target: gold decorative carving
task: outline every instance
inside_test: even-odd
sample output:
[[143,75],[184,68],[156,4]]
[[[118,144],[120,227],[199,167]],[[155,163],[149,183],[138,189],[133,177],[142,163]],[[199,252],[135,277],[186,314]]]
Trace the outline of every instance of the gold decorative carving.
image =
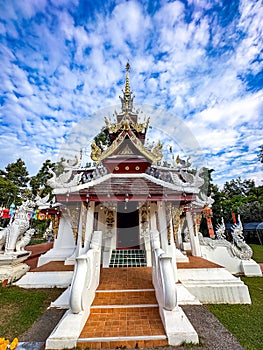
[[129,170],[129,166],[125,166],[125,170],[128,171]]
[[126,119],[125,119],[123,124],[124,126],[124,130],[127,131],[130,129],[130,124],[128,120]]
[[99,161],[99,159],[101,155],[101,150],[96,144],[94,140],[93,140],[91,144],[91,159],[94,161]]
[[154,156],[158,158],[159,157],[161,157],[160,160],[162,157],[162,143],[159,141],[161,140],[159,140],[156,146],[153,148],[152,152],[154,155]]
[[106,214],[106,224],[108,233],[111,233],[112,229],[114,225],[115,220],[114,218],[114,214],[113,210],[111,210],[107,208],[105,212]]
[[54,237],[55,238],[57,238],[59,225],[59,215],[55,214],[53,217],[53,215],[51,216],[52,226]]
[[80,215],[80,208],[76,207],[74,207],[74,205],[67,207],[66,209],[70,218],[72,230],[73,232],[73,236],[76,243],[77,243],[78,228]]
[[173,222],[174,238],[176,242],[177,240],[177,236],[179,229],[181,222],[181,218],[180,220],[181,215],[183,212],[183,207],[176,207],[172,206],[172,214]]
[[141,224],[142,232],[146,232],[146,231],[148,228],[148,223],[149,225],[148,218],[148,211],[147,204],[145,203],[141,206],[140,210]]

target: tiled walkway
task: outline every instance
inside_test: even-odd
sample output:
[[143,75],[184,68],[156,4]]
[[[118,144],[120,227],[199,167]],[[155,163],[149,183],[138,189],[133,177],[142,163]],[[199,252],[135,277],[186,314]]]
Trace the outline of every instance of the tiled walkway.
[[200,257],[194,256],[188,256],[189,260],[190,261],[185,263],[183,262],[177,262],[177,268],[180,269],[185,269],[204,268],[221,268],[223,267],[219,265]]
[[118,308],[96,309],[92,309],[88,327],[84,327],[80,337],[90,337],[92,338],[102,336],[112,337],[125,336],[143,336],[146,332],[148,336],[161,334],[165,335],[157,307],[140,307],[134,308],[130,308]]
[[130,268],[108,268],[101,269],[100,282],[98,290],[117,290],[138,289],[153,289],[152,280],[152,267],[132,267]]
[[53,242],[49,242],[51,243],[43,243],[34,245],[26,246],[24,250],[31,251],[31,255],[29,257],[25,262],[30,267],[31,271],[32,269],[37,267],[38,259],[40,255],[45,253],[53,247]]
[[94,300],[93,304],[94,306],[111,305],[131,305],[150,304],[154,304],[156,305],[157,303],[154,290],[152,291],[148,290],[150,291],[143,291],[129,292],[125,291],[121,292],[117,292],[97,291],[95,300]]
[[65,266],[64,261],[52,261],[50,262],[35,268],[31,269],[30,272],[50,272],[55,271],[53,272],[60,271],[73,271],[74,269],[74,265],[66,265]]
[[138,268],[124,268],[102,269],[100,282],[95,299],[92,305],[90,316],[80,335],[79,340],[77,345],[81,348],[87,347],[91,349],[96,348],[109,348],[124,347],[131,348],[142,347],[162,346],[168,344],[163,326],[160,317],[157,303],[151,280],[151,268],[143,267]]

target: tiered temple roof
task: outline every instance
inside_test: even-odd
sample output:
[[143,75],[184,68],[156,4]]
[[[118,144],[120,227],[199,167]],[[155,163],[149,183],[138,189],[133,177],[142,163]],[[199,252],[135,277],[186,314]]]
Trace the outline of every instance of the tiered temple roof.
[[145,137],[149,123],[149,117],[142,123],[138,121],[138,112],[134,110],[133,103],[134,96],[130,89],[129,78],[130,65],[127,62],[126,69],[126,76],[125,87],[121,101],[121,112],[115,112],[116,118],[116,123],[111,123],[107,117],[105,117],[106,128],[110,136],[110,145],[104,149],[94,141],[91,144],[91,158],[94,162],[93,167],[77,169],[74,169],[72,174],[78,174],[80,180],[77,185],[74,183],[65,184],[56,189],[55,192],[59,201],[73,201],[80,197],[84,201],[122,201],[126,199],[130,201],[153,200],[167,200],[185,203],[195,200],[204,181],[201,175],[202,169],[198,171],[190,170],[191,163],[189,159],[185,161],[177,157],[173,165],[169,164],[165,165],[161,163],[163,155],[161,141],[150,148],[145,145]]

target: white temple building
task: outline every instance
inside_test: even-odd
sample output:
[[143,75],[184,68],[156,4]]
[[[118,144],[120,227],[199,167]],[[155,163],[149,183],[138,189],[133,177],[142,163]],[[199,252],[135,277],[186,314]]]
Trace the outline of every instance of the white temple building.
[[[52,177],[49,181],[59,205],[59,223],[53,248],[39,259],[38,268],[28,273],[18,281],[18,285],[29,288],[36,287],[68,287],[53,306],[67,308],[66,313],[47,341],[45,349],[60,349],[78,347],[100,348],[121,346],[132,347],[143,347],[159,345],[178,345],[184,342],[198,343],[198,335],[180,306],[187,304],[214,303],[251,303],[247,286],[235,274],[259,275],[257,264],[252,259],[247,246],[240,235],[234,236],[241,241],[233,248],[234,243],[227,243],[222,233],[223,226],[219,227],[215,235],[211,226],[211,205],[213,200],[201,192],[204,181],[202,175],[203,169],[192,169],[190,161],[177,158],[173,166],[164,166],[162,144],[159,140],[151,150],[145,143],[149,119],[141,123],[133,105],[133,97],[129,82],[129,64],[127,64],[125,88],[121,100],[120,112],[116,112],[116,119],[113,124],[105,117],[106,130],[110,144],[104,148],[94,141],[91,144],[91,158],[94,164],[86,168],[75,166],[65,170],[64,174]],[[207,218],[211,238],[204,238],[199,232],[201,215]],[[102,332],[100,324],[103,320],[107,320]],[[230,265],[224,267],[224,260]]]

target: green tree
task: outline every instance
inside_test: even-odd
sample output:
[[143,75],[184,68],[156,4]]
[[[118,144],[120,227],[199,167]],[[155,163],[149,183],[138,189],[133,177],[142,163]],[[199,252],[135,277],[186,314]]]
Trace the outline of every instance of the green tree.
[[48,183],[47,182],[52,176],[49,171],[50,169],[55,172],[57,176],[58,176],[63,173],[64,169],[64,165],[63,164],[65,160],[66,159],[62,158],[56,163],[49,161],[51,160],[46,160],[42,165],[41,169],[39,171],[36,175],[31,177],[30,181],[30,185],[32,189],[32,192],[34,196],[39,195],[42,197],[46,196],[47,194],[51,194],[50,199],[52,196],[52,188],[46,184]]
[[255,187],[255,184],[253,180],[249,179],[242,180],[239,176],[237,179],[233,179],[229,182],[227,182],[224,184],[223,191],[225,197],[227,198],[231,198],[234,196],[246,196],[248,195],[250,190]]
[[262,201],[261,203],[258,201],[250,201],[252,202],[247,202],[241,203],[241,204],[238,209],[239,214],[241,215],[242,221],[247,222],[262,222],[263,220],[263,212]]
[[204,168],[204,172],[202,174],[203,180],[204,178],[204,183],[200,188],[200,192],[202,192],[209,196],[213,193],[214,185],[212,183],[212,172],[215,170],[213,169]]
[[103,150],[105,146],[109,146],[111,144],[109,132],[107,128],[105,127],[104,126],[101,130],[101,132],[96,136],[95,136],[94,140],[97,146],[101,148],[101,150]]
[[231,180],[230,182],[226,182],[223,187],[222,191],[218,191],[214,188],[213,192],[215,192],[214,198],[215,202],[213,205],[213,221],[215,225],[221,220],[221,216],[223,216],[226,222],[232,222],[232,212],[241,215],[241,220],[244,222],[262,221],[263,217],[263,186],[256,187],[253,180],[242,180],[239,176],[239,178]]
[[55,170],[54,170],[57,176],[61,175],[64,171],[65,167],[64,162],[65,164],[65,158],[61,157],[59,161],[55,163]]
[[18,187],[15,185],[8,179],[3,176],[0,175],[0,205],[2,206],[9,207],[12,202],[15,202],[16,199],[19,191]]
[[50,169],[54,171],[55,171],[56,165],[56,164],[51,162],[50,160],[46,160],[42,165],[41,169],[39,171],[36,175],[31,177],[30,181],[30,185],[32,189],[32,192],[34,196],[39,195],[42,197],[46,196],[47,194],[51,194],[52,190],[50,186],[47,185],[47,180],[52,176],[49,172]]
[[222,203],[222,194],[217,185],[214,185],[211,181],[210,188],[210,194],[214,201],[212,208],[213,210],[213,222],[214,226],[221,222],[221,218],[223,214],[222,206],[221,201]]
[[[16,161],[16,162],[8,164],[5,169],[5,171],[1,171],[2,177],[5,179],[10,181],[17,189],[16,195],[13,200],[17,206],[18,205],[21,204],[25,194],[27,194],[28,190],[27,185],[29,181],[30,178],[24,161],[20,158]],[[8,182],[6,182],[7,186],[8,187],[9,187]],[[5,191],[5,189],[2,190]]]
[[238,209],[238,211],[241,215],[244,222],[258,222],[263,221],[263,186],[259,186],[257,187],[251,188],[249,192],[247,197],[245,198],[241,204]]

